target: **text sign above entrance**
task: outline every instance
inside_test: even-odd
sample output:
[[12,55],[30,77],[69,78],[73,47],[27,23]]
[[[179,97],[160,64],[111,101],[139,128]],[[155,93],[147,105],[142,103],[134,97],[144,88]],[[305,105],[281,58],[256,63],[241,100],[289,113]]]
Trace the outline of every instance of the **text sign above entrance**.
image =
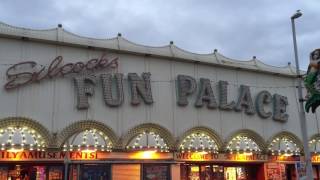
[[152,151],[148,151],[126,152],[117,152],[95,151],[0,151],[0,161],[63,161],[67,160],[76,161],[80,161],[103,160],[173,160],[173,153],[164,153]]
[[227,161],[234,162],[262,162],[267,161],[267,157],[266,155],[254,154],[219,154],[200,152],[195,152],[193,153],[175,153],[174,156],[175,160],[180,161],[208,161],[225,162],[229,162]]
[[26,161],[43,160],[54,161],[52,160],[62,161],[67,159],[70,160],[94,160],[98,159],[98,157],[97,152],[83,152],[79,151],[71,152],[56,152],[36,151],[0,151],[0,161],[16,161],[14,160],[21,161]]

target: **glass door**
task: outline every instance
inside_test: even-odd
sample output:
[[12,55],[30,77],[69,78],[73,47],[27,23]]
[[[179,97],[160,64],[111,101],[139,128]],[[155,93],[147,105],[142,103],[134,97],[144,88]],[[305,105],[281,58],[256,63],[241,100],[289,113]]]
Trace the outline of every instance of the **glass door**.
[[231,165],[229,166],[224,164],[217,165],[219,164],[183,164],[185,165],[181,165],[180,174],[181,172],[181,179],[184,180],[256,180],[260,177],[258,175],[259,169],[263,166],[256,164],[252,165],[240,166],[235,165],[235,166]]
[[167,180],[171,179],[170,176],[170,169],[169,165],[165,164],[143,164],[143,180]]
[[101,164],[103,165],[88,164],[84,164],[81,170],[82,174],[82,179],[89,180],[110,180],[110,168],[106,165]]
[[216,165],[212,165],[212,179],[215,180],[224,180],[224,171],[223,166]]
[[236,167],[226,167],[225,166],[224,171],[225,180],[237,180],[237,174]]
[[106,164],[71,164],[69,168],[69,179],[72,180],[111,180],[110,165]]
[[219,165],[205,164],[188,164],[186,165],[182,165],[181,168],[181,179],[184,180],[224,180],[224,171],[223,166]]
[[212,172],[211,166],[209,165],[201,165],[200,168],[200,179],[203,180],[211,180]]
[[63,180],[63,173],[64,169],[63,166],[49,166],[48,169],[48,180]]
[[192,165],[188,166],[188,180],[200,180],[199,167],[199,165]]

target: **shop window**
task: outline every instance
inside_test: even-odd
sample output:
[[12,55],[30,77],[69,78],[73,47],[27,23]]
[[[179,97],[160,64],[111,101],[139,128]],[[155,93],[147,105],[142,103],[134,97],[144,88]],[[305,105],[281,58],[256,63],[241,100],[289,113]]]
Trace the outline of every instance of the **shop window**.
[[205,164],[190,164],[186,165],[182,165],[181,168],[180,173],[181,171],[181,179],[184,180],[224,180],[224,170],[223,166],[219,165]]
[[46,147],[46,143],[41,135],[37,132],[31,128],[25,127],[5,127],[7,128],[0,129],[0,136],[1,150],[19,151],[28,150],[33,150],[44,151]]
[[69,166],[69,180],[88,180],[92,179],[93,180],[97,179],[98,180],[109,180],[111,175],[110,170],[110,165],[106,164],[73,164]]
[[0,167],[0,179],[4,179],[2,180],[8,179],[8,168],[6,167]]
[[186,165],[181,165],[181,179],[184,180],[248,180],[259,179],[258,176],[258,169],[261,167],[257,165],[252,166],[248,166],[244,165],[240,166],[225,165],[211,164],[184,164]]
[[320,180],[320,166],[318,165],[313,165],[313,174],[314,180]]
[[222,166],[217,165],[213,165],[212,168],[212,175],[213,179],[220,180],[222,180],[224,177],[224,170]]
[[300,155],[300,149],[295,142],[294,142],[288,138],[284,137],[279,137],[274,139],[273,139],[269,146],[268,147],[268,151],[273,155],[284,155],[289,156],[296,155]]
[[48,169],[48,180],[62,180],[63,178],[63,166],[49,166]]
[[143,164],[143,180],[170,180],[170,175],[171,177],[170,170],[170,166],[165,164]]
[[212,138],[208,135],[204,133],[192,133],[184,138],[179,146],[179,148],[181,152],[199,152],[197,151],[206,152],[212,152],[217,153],[218,151],[218,147],[214,139]]
[[18,179],[33,179],[54,180],[63,180],[63,166],[43,165],[34,165],[22,164],[18,164],[16,165],[9,165],[1,167],[0,168],[0,179],[13,179],[11,180]]
[[191,180],[200,180],[200,174],[199,169],[200,169],[198,165],[192,165],[194,166],[189,166],[188,169],[188,178]]
[[107,136],[102,132],[95,129],[89,129],[75,134],[68,139],[63,146],[63,150],[65,151],[69,150],[70,151],[75,151],[73,150],[80,151],[111,151],[112,149],[112,143],[109,138],[108,136]]
[[139,134],[130,141],[126,147],[129,150],[148,150],[152,149],[156,150],[160,152],[169,152],[169,148],[167,144],[163,138],[158,134],[154,132],[150,131],[145,131]]

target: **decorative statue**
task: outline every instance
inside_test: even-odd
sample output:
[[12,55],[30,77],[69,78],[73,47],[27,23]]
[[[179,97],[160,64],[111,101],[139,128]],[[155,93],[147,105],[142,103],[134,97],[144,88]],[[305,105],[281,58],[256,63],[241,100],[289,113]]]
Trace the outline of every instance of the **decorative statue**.
[[307,90],[307,97],[306,95],[307,100],[305,106],[306,111],[309,112],[310,106],[313,114],[314,113],[316,109],[320,104],[320,75],[319,71],[320,67],[320,49],[315,49],[314,51],[310,53],[310,64],[309,64],[306,77],[304,79],[304,83]]

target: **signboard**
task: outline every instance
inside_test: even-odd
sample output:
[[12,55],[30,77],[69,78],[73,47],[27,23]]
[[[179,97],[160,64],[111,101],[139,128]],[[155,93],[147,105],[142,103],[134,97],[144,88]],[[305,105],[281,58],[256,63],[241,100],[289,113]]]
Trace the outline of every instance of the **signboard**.
[[320,163],[320,155],[312,155],[311,159],[312,163]]
[[75,160],[94,160],[98,158],[97,156],[97,152],[83,152],[79,151],[73,152],[56,152],[36,151],[0,151],[0,161],[24,161],[45,160],[62,160],[66,159]]
[[263,162],[267,161],[267,157],[266,155],[256,154],[219,154],[200,152],[196,152],[192,153],[175,153],[174,155],[174,159],[178,161],[219,161],[223,162],[228,161],[233,162],[237,161],[238,162]]
[[101,69],[105,69],[116,68],[118,65],[118,58],[109,58],[104,54],[99,58],[90,59],[86,62],[81,62],[81,61],[74,63],[69,63],[63,64],[63,56],[58,56],[52,60],[50,64],[47,67],[39,65],[36,61],[27,61],[19,63],[13,65],[7,69],[6,74],[8,81],[4,86],[5,89],[8,90],[14,89],[25,85],[41,81],[45,79],[50,79],[71,74],[82,74],[94,71]]
[[47,151],[49,152],[43,151],[19,151],[15,152],[11,151],[0,151],[0,161],[53,161],[76,160],[111,160],[115,159],[120,160],[169,160],[173,159],[172,153],[163,153],[152,151],[147,151],[127,152],[129,153],[123,152],[114,152],[92,151],[73,151],[69,152],[65,151],[61,152]]
[[265,163],[265,174],[266,180],[282,180],[286,179],[285,166],[284,164],[276,163]]
[[[140,75],[131,71],[127,75],[130,91],[123,91],[125,78],[124,74],[112,71],[107,71],[118,67],[118,57],[108,57],[104,54],[99,58],[94,58],[87,61],[70,62],[65,64],[63,62],[63,57],[59,56],[52,60],[50,64],[46,66],[42,66],[34,61],[27,61],[15,64],[8,68],[6,72],[7,81],[3,87],[7,90],[11,90],[34,83],[38,83],[47,79],[53,79],[59,77],[67,77],[72,74],[72,78],[75,88],[76,97],[77,101],[76,105],[77,109],[82,110],[90,108],[89,97],[94,95],[95,88],[97,83],[101,83],[103,99],[104,103],[110,107],[120,107],[124,101],[124,93],[129,92],[131,98],[130,103],[133,105],[138,105],[143,101],[146,105],[150,105],[154,103],[151,86],[151,72],[144,72]],[[286,122],[289,116],[285,109],[289,103],[287,97],[277,94],[272,94],[265,90],[258,92],[255,101],[248,85],[239,84],[238,98],[233,100],[228,99],[228,88],[229,82],[220,80],[216,83],[219,93],[215,94],[210,79],[206,78],[201,78],[198,80],[193,77],[188,75],[178,74],[176,78],[176,101],[178,106],[184,107],[189,105],[193,94],[196,94],[193,105],[198,108],[204,107],[211,109],[234,110],[238,112],[244,111],[248,115],[256,114],[262,118],[271,118],[276,121],[282,122]],[[99,78],[95,75],[100,69]],[[273,111],[269,110],[264,106],[269,106]]]
[[293,163],[301,160],[300,157],[301,156],[295,156],[279,155],[275,155],[273,156],[269,156],[268,159],[269,161],[276,162],[286,162],[291,163],[289,162]]

